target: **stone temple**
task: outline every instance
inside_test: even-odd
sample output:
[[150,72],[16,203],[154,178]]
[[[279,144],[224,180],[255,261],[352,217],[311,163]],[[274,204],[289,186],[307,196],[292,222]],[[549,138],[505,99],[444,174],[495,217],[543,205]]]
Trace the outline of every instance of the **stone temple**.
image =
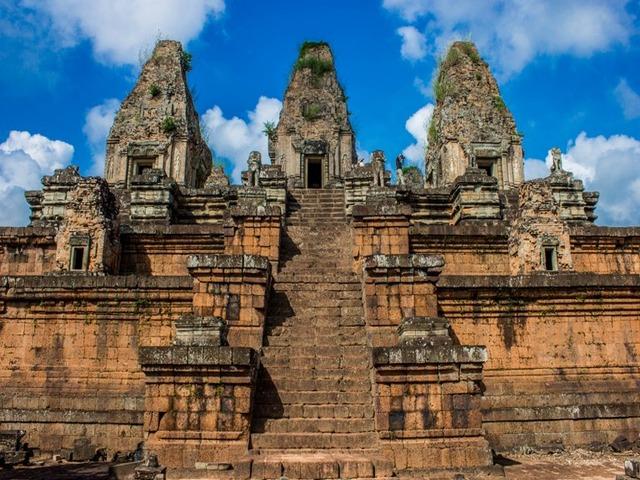
[[136,478],[161,478],[164,465],[168,478],[302,479],[472,478],[503,476],[491,453],[530,448],[545,449],[605,446],[621,435],[633,441],[640,430],[640,229],[594,226],[597,196],[564,168],[556,148],[548,177],[524,182],[522,138],[487,66],[470,42],[452,44],[434,84],[437,103],[428,132],[424,179],[415,169],[399,170],[395,185],[380,150],[367,163],[355,157],[355,133],[329,45],[305,42],[294,65],[278,124],[266,126],[269,159],[252,152],[241,185],[231,185],[205,144],[186,79],[190,59],[178,42],[160,41],[118,113],[107,140],[105,177],[82,177],[73,166],[42,178],[42,190],[26,192],[32,218],[28,228],[0,228],[0,441],[1,457],[14,458],[20,444],[79,460],[140,450],[154,455],[135,472]]

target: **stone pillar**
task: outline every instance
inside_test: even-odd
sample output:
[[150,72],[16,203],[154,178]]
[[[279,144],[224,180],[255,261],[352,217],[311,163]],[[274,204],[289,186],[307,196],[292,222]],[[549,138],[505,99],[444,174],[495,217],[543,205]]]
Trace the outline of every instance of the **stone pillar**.
[[267,258],[253,255],[193,255],[188,257],[187,266],[190,274],[194,279],[194,288],[193,309],[195,314],[201,316],[213,316],[222,318],[228,326],[229,345],[251,347],[257,349],[261,348],[266,310],[271,283],[271,264]]
[[374,255],[366,258],[364,262],[364,273],[363,277],[365,321],[373,346],[388,346],[394,343],[394,332],[403,318],[418,316],[437,316],[437,300],[435,290],[435,284],[444,264],[442,256],[434,255],[410,254],[408,255]]
[[247,454],[250,432],[252,399],[259,362],[257,352],[251,348],[226,346],[225,323],[221,318],[193,316],[186,316],[177,321],[174,345],[164,347],[140,347],[138,360],[145,375],[145,400],[144,429],[146,448],[157,453],[162,463],[172,468],[194,469],[197,463],[234,463]]
[[355,205],[352,210],[353,255],[355,271],[361,271],[363,259],[372,255],[409,255],[409,233],[411,209],[408,205],[398,205],[394,200],[394,204],[377,204]]
[[[354,205],[363,204],[367,203],[369,192],[373,189],[372,185],[374,181],[374,172],[371,163],[365,165],[353,167],[345,176],[344,180],[345,190],[345,202],[346,214],[350,214]],[[391,176],[389,171],[384,170],[384,180],[385,186],[389,184]]]
[[269,207],[246,205],[238,205],[228,209],[225,221],[225,252],[234,255],[256,255],[268,258],[274,268],[278,267],[281,230],[281,209],[277,206]]
[[487,352],[484,346],[454,346],[446,319],[435,317],[415,317],[404,319],[398,330],[399,346],[373,348],[373,360],[375,371],[375,396],[376,424],[383,450],[392,452],[397,469],[418,471],[422,470],[457,469],[487,467],[492,464],[491,450],[484,436],[480,406],[483,363],[487,360]]

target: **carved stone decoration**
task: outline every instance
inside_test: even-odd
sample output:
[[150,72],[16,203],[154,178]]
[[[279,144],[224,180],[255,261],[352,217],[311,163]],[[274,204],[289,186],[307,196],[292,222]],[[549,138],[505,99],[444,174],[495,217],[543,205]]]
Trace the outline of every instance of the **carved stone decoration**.
[[104,179],[97,177],[88,177],[79,180],[75,188],[70,191],[64,214],[64,218],[56,236],[56,265],[58,271],[73,271],[103,274],[118,272],[120,249],[118,211],[114,197]]
[[385,180],[384,176],[385,170],[385,165],[386,161],[384,153],[382,150],[374,150],[371,155],[371,165],[373,173],[373,179],[372,186],[385,187]]
[[519,210],[511,228],[509,236],[509,257],[511,274],[515,275],[536,272],[572,271],[573,267],[570,245],[570,232],[568,226],[560,217],[560,209],[554,197],[550,183],[544,180],[535,180],[522,184],[519,188]]
[[210,173],[204,183],[204,188],[213,188],[223,186],[227,186],[230,184],[229,179],[225,174],[223,166],[219,165],[213,165]]
[[260,151],[252,151],[249,155],[247,162],[248,166],[248,170],[242,173],[242,177],[243,185],[251,187],[260,187],[260,175],[262,167],[262,159]]
[[553,147],[550,151],[552,158],[552,164],[550,169],[551,173],[559,172],[563,170],[562,165],[562,161],[561,150],[557,147]]

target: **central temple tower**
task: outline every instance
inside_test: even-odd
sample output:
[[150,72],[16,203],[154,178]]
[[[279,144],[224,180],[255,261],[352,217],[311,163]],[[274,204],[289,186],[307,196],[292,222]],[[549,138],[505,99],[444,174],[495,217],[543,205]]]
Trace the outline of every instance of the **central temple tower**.
[[283,106],[277,126],[267,132],[269,139],[269,155],[273,164],[280,165],[288,178],[291,186],[311,188],[321,188],[339,185],[345,173],[350,170],[355,158],[355,146],[354,133],[350,123],[345,94],[337,78],[333,56],[329,44],[322,42],[305,42],[302,46],[285,94]]

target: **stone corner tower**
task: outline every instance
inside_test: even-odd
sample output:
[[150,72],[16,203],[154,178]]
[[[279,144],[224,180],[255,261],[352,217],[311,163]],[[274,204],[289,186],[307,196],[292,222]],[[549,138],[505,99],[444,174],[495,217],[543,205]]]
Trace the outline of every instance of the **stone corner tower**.
[[269,136],[269,155],[273,164],[281,166],[292,185],[309,188],[319,188],[339,185],[346,172],[351,169],[355,158],[355,141],[353,129],[350,123],[345,94],[337,78],[333,54],[328,44],[324,42],[305,42],[300,49],[285,96],[277,127]]
[[459,175],[463,175],[467,167],[476,167],[486,171],[488,175],[497,178],[499,189],[510,189],[524,181],[524,165],[521,138],[512,115],[502,99],[497,83],[485,61],[480,57],[474,43],[459,40],[453,43],[442,62],[434,84],[436,105],[428,133],[428,145],[425,170],[427,186],[437,187],[451,185]]
[[161,169],[178,183],[191,187],[201,187],[209,174],[212,164],[212,155],[201,134],[198,119],[185,75],[190,68],[190,57],[177,41],[164,40],[157,43],[150,58],[143,67],[136,84],[122,104],[116,116],[108,137],[104,176],[110,184],[129,188],[133,176],[138,175],[151,168]]

